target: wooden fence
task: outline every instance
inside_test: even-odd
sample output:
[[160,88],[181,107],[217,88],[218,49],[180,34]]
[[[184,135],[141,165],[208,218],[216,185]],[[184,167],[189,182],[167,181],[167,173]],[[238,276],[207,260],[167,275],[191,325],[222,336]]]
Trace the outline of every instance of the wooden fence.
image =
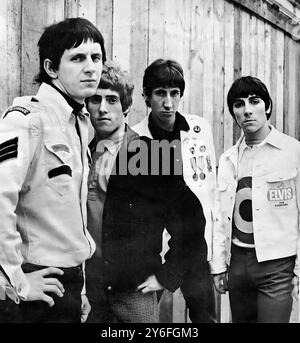
[[[147,65],[157,58],[161,57],[174,59],[181,63],[184,69],[186,82],[186,90],[181,106],[183,112],[196,114],[209,120],[213,128],[217,157],[235,142],[240,133],[227,110],[226,95],[231,84],[236,77],[249,74],[261,78],[269,88],[274,102],[274,107],[271,121],[278,129],[300,139],[299,98],[300,87],[299,58],[300,44],[292,39],[289,33],[279,25],[246,8],[247,1],[227,0],[0,0],[0,111],[4,111],[15,96],[35,93],[37,86],[33,84],[33,79],[38,70],[38,58],[36,45],[44,27],[66,17],[82,16],[92,21],[101,31],[104,37],[108,57],[118,60],[132,75],[135,83],[134,104],[129,119],[129,124],[134,124],[146,116],[146,107],[142,98],[142,76]],[[249,5],[263,6],[264,0],[248,0]]]

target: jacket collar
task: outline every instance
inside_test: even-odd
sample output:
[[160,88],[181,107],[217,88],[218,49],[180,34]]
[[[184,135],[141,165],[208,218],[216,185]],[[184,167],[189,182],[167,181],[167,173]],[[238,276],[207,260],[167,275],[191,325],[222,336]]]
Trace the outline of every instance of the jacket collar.
[[[275,148],[282,149],[283,147],[281,133],[272,125],[268,125],[271,129],[270,133],[268,135],[263,142],[266,144],[269,144],[275,147]],[[236,165],[238,158],[238,150],[241,144],[244,139],[244,134],[242,134],[242,135],[238,140],[234,146],[233,146],[224,153],[225,158],[228,158]]]
[[149,129],[153,138],[156,139],[161,140],[166,139],[171,141],[176,138],[180,137],[180,131],[187,131],[190,129],[188,124],[184,116],[183,116],[178,112],[176,112],[175,117],[175,121],[173,131],[170,132],[163,129],[157,125],[153,119],[152,112],[151,112],[149,116]]
[[[133,148],[137,146],[133,144],[138,144],[139,146],[139,135],[134,131],[126,124],[125,125],[125,132],[122,143],[120,149],[120,150],[135,151],[137,150]],[[89,144],[89,148],[92,154],[93,153],[97,150],[96,149],[98,141],[96,135]]]
[[[74,107],[72,107],[70,103],[66,100],[66,98],[62,93],[62,92],[57,90],[55,86],[46,83],[42,83],[35,97],[33,98],[41,99],[42,102],[59,109],[59,110],[65,118],[65,119],[69,120],[71,116],[74,111]],[[88,117],[89,117],[89,114],[85,106],[81,106],[81,105],[77,103],[81,108],[77,114],[80,112],[81,113]],[[79,107],[76,108],[79,109]],[[72,100],[74,99],[69,99]]]

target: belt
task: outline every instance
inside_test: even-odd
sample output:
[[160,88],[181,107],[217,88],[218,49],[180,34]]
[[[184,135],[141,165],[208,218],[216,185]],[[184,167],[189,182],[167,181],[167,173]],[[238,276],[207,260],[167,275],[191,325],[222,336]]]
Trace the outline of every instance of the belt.
[[[46,276],[48,277],[55,277],[61,280],[66,281],[70,280],[71,281],[75,279],[83,277],[83,271],[82,264],[79,265],[74,267],[60,267],[50,266],[61,269],[64,273],[63,275],[54,274],[50,274]],[[49,268],[49,266],[45,266],[37,265],[29,263],[26,263],[22,265],[22,269],[24,273],[30,273],[39,270],[47,268]]]

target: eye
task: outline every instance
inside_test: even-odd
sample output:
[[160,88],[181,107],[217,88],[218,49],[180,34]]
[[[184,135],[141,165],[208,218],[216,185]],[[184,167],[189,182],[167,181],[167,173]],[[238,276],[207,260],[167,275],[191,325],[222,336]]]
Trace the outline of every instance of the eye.
[[237,101],[233,103],[233,107],[236,108],[242,108],[240,107],[244,106],[244,102],[240,101]]
[[180,92],[176,90],[177,91],[172,91],[171,93],[171,97],[176,98],[180,96]]
[[72,57],[71,60],[71,61],[75,62],[79,62],[83,60],[83,56],[81,55],[76,55]]
[[158,89],[160,90],[156,90],[155,92],[155,96],[156,95],[160,97],[165,97],[166,95],[166,91],[162,90]]
[[108,103],[112,105],[117,103],[118,102],[118,98],[113,97],[109,97],[107,100]]
[[101,104],[102,100],[102,97],[98,95],[93,95],[95,96],[90,97],[88,101],[89,103],[96,104],[96,105]]
[[251,98],[249,102],[251,103],[249,104],[256,105],[260,103],[260,99],[258,98],[253,98],[252,100]]
[[96,54],[92,56],[93,61],[96,62],[102,61],[102,56],[100,54]]

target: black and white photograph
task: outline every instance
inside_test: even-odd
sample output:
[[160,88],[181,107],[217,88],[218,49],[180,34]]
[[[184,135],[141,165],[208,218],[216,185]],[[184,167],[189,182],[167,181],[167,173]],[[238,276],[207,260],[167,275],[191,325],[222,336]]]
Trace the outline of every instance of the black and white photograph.
[[214,324],[257,323],[300,323],[299,293],[300,217],[300,0],[0,0],[0,328],[7,324],[74,324],[86,331],[91,330],[102,340],[120,339],[124,342],[145,338],[160,339],[198,339],[201,334],[201,324],[208,324],[213,331]]

